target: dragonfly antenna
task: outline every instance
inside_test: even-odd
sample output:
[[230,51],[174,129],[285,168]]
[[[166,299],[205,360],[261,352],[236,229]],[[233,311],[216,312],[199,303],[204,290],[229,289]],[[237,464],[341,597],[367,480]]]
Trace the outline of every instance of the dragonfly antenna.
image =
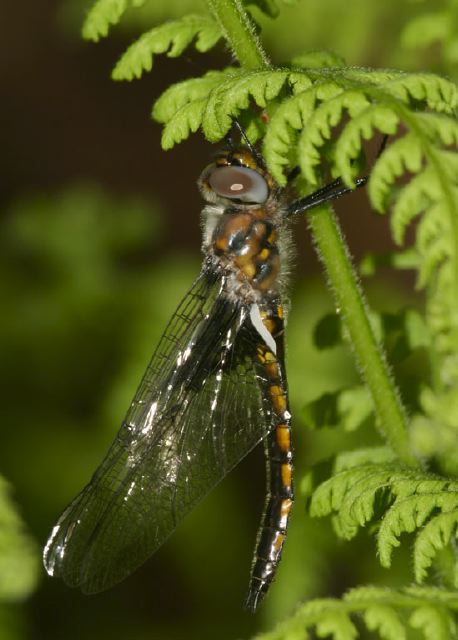
[[245,144],[258,163],[261,167],[265,167],[264,160],[262,156],[250,141],[245,131],[239,121],[235,117],[233,120],[233,124],[238,131]]

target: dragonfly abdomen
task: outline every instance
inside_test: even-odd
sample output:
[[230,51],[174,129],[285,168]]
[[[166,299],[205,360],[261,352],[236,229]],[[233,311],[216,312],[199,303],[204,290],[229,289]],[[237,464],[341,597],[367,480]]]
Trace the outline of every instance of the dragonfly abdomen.
[[279,304],[274,313],[262,313],[264,324],[275,340],[277,347],[277,355],[272,352],[267,345],[259,345],[257,355],[267,382],[265,396],[273,410],[275,418],[273,426],[266,438],[265,443],[267,466],[267,494],[265,507],[258,535],[246,606],[250,610],[255,611],[274,578],[281,556],[283,545],[286,538],[288,521],[294,499],[293,482],[293,453],[291,441],[291,415],[289,410],[286,380],[283,369],[283,308]]

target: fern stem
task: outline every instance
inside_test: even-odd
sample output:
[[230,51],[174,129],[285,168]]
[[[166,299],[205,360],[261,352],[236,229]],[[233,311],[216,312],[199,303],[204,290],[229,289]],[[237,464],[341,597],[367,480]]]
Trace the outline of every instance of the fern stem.
[[378,429],[401,461],[410,466],[419,466],[419,463],[410,450],[407,429],[407,417],[388,367],[383,350],[377,342],[368,318],[367,306],[357,279],[346,244],[336,218],[330,207],[326,206],[312,211],[308,217],[311,230],[321,259],[325,267],[336,302],[337,310],[341,313],[360,372],[370,391],[376,408]]
[[252,70],[270,66],[269,60],[256,33],[255,25],[253,24],[243,6],[241,0],[208,0],[208,4],[211,11],[220,25],[225,38],[242,67],[248,70]]

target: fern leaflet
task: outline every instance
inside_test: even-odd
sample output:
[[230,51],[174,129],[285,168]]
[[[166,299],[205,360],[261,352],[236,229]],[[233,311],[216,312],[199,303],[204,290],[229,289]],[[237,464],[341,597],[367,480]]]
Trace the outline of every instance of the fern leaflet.
[[145,0],[97,0],[90,10],[83,26],[83,37],[89,40],[98,41],[101,37],[105,37],[108,33],[110,26],[117,24],[126,10],[129,6],[138,7],[142,6]]
[[195,15],[188,15],[179,20],[171,21],[157,27],[144,34],[130,46],[118,62],[112,73],[113,80],[130,80],[141,77],[143,72],[152,70],[154,54],[167,53],[168,57],[179,57],[186,48],[195,40],[195,49],[201,52],[208,51],[219,41],[222,35],[219,25],[210,17]]
[[437,552],[448,544],[456,530],[458,511],[458,481],[452,480],[415,470],[406,469],[394,464],[368,464],[344,469],[319,486],[312,497],[310,513],[314,516],[322,516],[335,512],[334,522],[336,530],[341,538],[350,539],[355,536],[359,528],[365,526],[374,516],[376,498],[382,492],[389,503],[380,525],[377,537],[377,548],[381,564],[386,567],[390,566],[393,549],[399,545],[399,537],[404,533],[417,533],[413,560],[415,576],[419,583],[425,579],[426,572]]
[[[300,606],[293,616],[281,624],[273,631],[256,636],[256,640],[307,640],[312,637],[331,637],[335,640],[354,640],[360,636],[355,621],[360,620],[369,631],[376,632],[377,636],[383,640],[407,640],[409,629],[418,629],[426,640],[452,640],[456,638],[457,628],[451,611],[458,611],[458,597],[456,593],[434,588],[410,587],[398,590],[369,586],[363,586],[349,591],[340,599],[317,599]],[[308,635],[315,630],[316,634]]]

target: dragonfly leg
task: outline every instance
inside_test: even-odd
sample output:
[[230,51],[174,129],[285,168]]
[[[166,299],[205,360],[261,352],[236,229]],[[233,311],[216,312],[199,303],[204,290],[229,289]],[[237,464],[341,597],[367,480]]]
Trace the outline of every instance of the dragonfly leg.
[[[346,186],[340,177],[322,187],[310,194],[291,203],[286,210],[285,217],[301,214],[310,209],[314,208],[332,200],[337,199],[366,185],[370,175],[366,175],[356,179],[354,188]],[[388,139],[388,135],[384,135],[376,155],[376,159],[378,159],[386,147]],[[288,176],[288,183],[292,182],[300,173],[299,167],[294,167],[290,172]]]

